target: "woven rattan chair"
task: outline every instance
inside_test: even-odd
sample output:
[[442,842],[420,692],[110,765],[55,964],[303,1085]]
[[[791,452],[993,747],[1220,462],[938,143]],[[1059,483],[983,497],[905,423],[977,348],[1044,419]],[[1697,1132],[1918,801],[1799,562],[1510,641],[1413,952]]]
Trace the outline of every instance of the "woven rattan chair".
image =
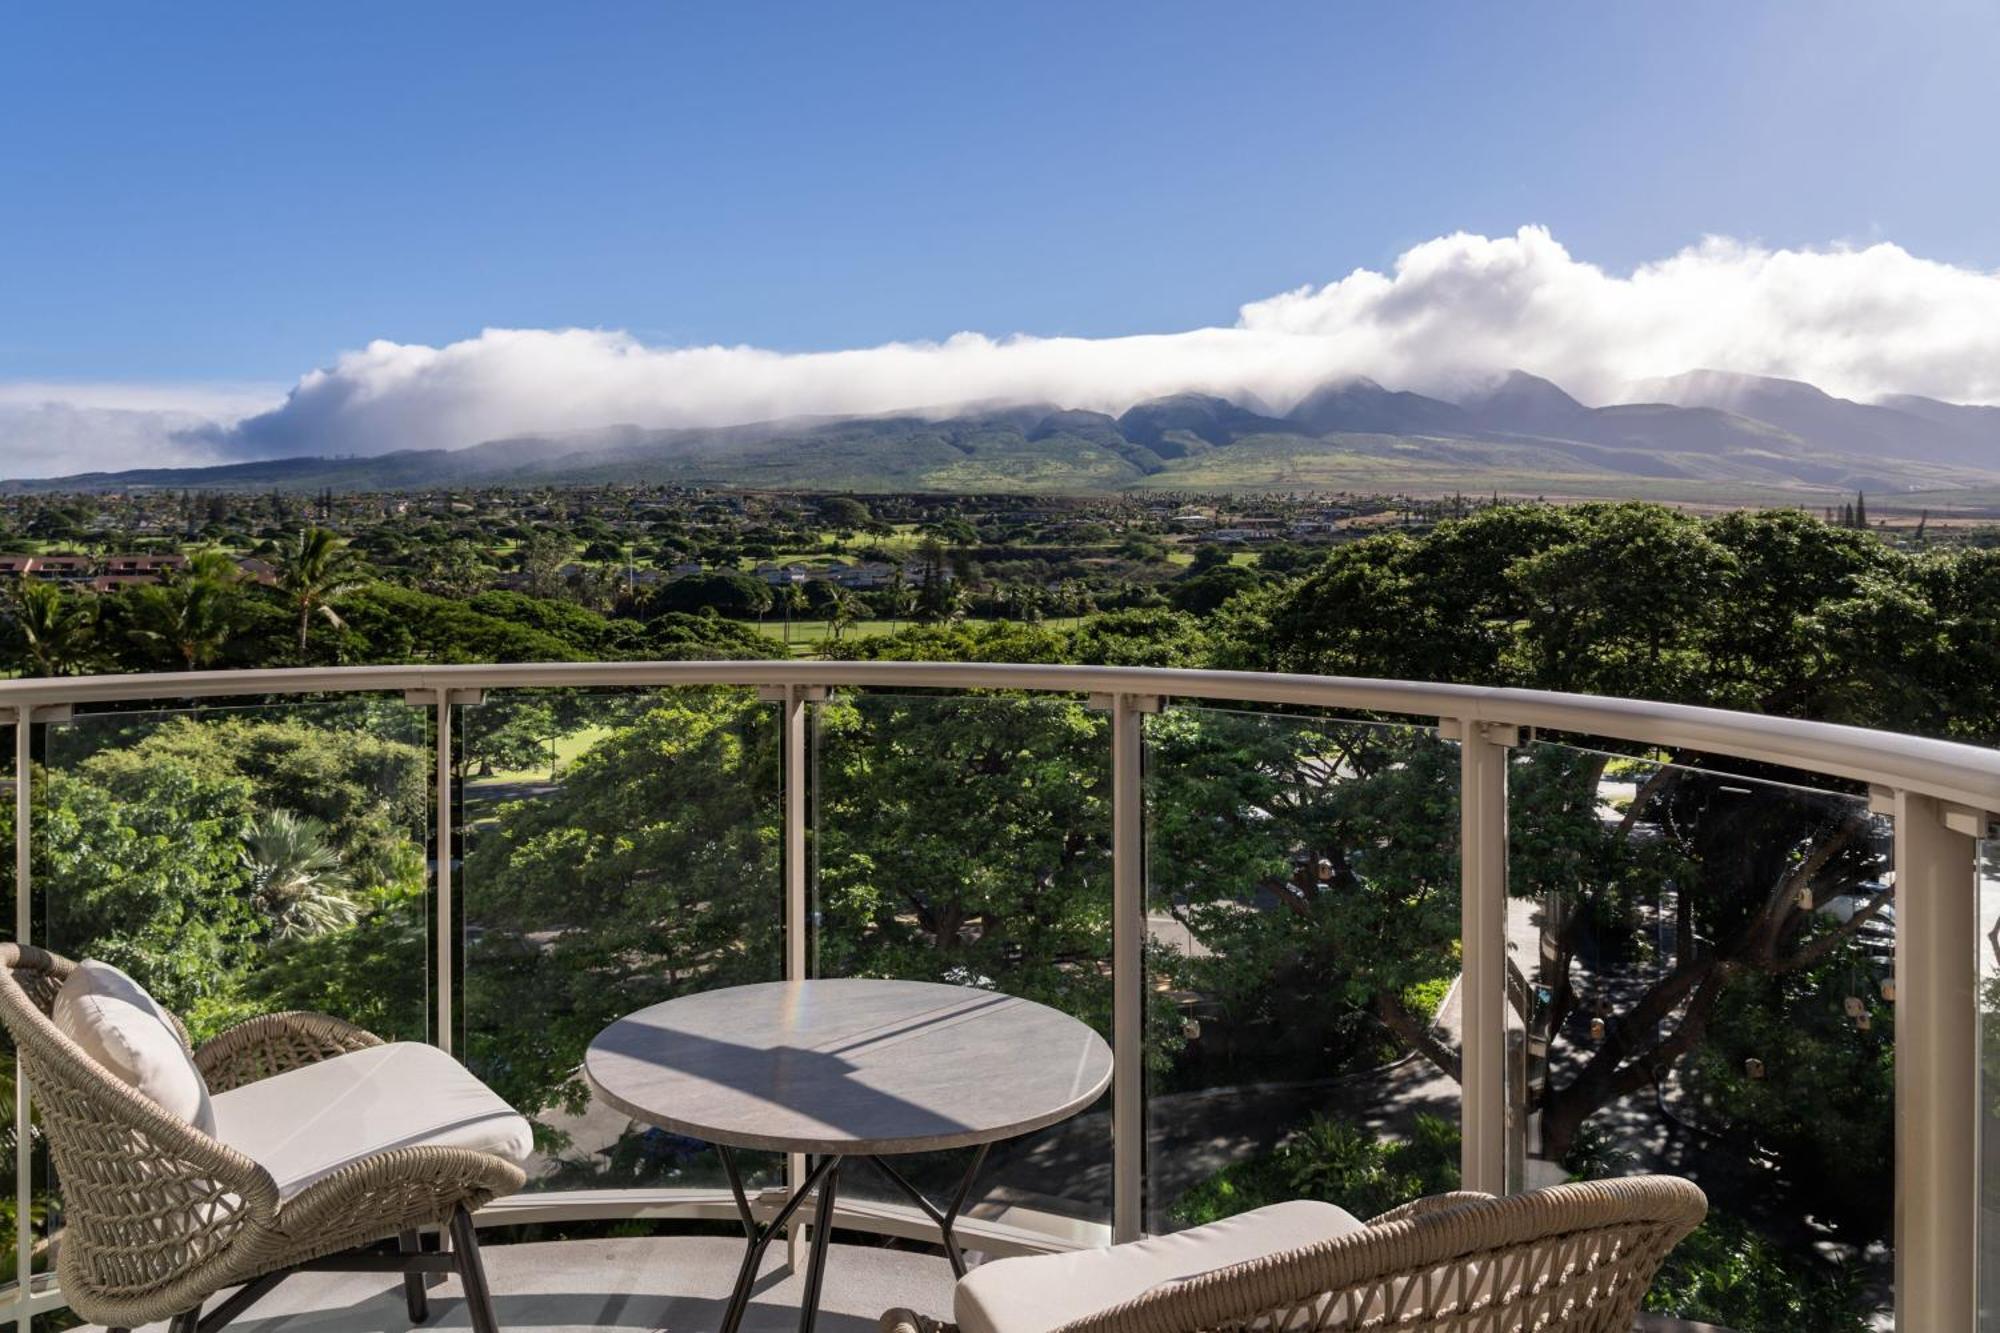
[[[56,1239],[58,1281],[71,1308],[87,1319],[119,1329],[171,1319],[174,1333],[214,1333],[291,1273],[304,1269],[402,1272],[412,1321],[428,1318],[425,1274],[455,1272],[463,1283],[471,1322],[477,1333],[493,1333],[496,1323],[469,1211],[524,1184],[522,1169],[499,1156],[457,1147],[399,1147],[351,1160],[286,1197],[269,1169],[165,1110],[106,1070],[54,1026],[49,1016],[58,990],[75,965],[42,949],[0,943],[0,1018],[10,1033],[53,1157],[64,1225]],[[382,1039],[332,1017],[291,1013],[254,1018],[193,1050],[193,1059],[215,1094],[377,1046]],[[433,1226],[451,1235],[451,1253],[425,1252],[419,1236]],[[238,1289],[203,1317],[202,1303],[229,1287]],[[361,1247],[398,1240],[398,1253],[361,1253]]]
[[[1641,1300],[1667,1253],[1706,1216],[1706,1198],[1694,1184],[1673,1177],[1640,1177],[1564,1185],[1505,1198],[1468,1193],[1435,1196],[1398,1208],[1338,1237],[1152,1286],[1120,1304],[1074,1318],[1054,1329],[1000,1327],[966,1333],[1219,1333],[1263,1328],[1278,1333],[1321,1333],[1358,1329],[1466,1333],[1630,1333]],[[895,1309],[882,1318],[883,1333],[958,1333],[958,1326]],[[996,1261],[993,1279],[1011,1266],[1013,1281],[1035,1283],[1037,1258]]]

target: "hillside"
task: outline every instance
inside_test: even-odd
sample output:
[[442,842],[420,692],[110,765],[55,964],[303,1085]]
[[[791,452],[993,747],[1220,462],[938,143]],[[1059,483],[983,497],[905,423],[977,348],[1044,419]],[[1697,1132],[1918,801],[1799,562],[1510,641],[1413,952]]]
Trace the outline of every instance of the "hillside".
[[137,488],[405,490],[439,486],[641,483],[867,491],[1109,491],[1140,488],[1191,489],[1479,490],[1700,499],[1728,496],[1819,504],[1840,492],[1939,493],[2000,486],[2000,410],[1905,397],[1880,406],[1850,402],[1795,382],[1701,372],[1640,386],[1640,401],[1590,408],[1545,379],[1518,372],[1454,403],[1353,378],[1328,382],[1280,417],[1217,396],[1179,394],[1136,405],[1117,416],[1036,403],[863,418],[809,418],[708,429],[659,430],[628,426],[555,436],[505,439],[458,450],[409,451],[357,458],[290,458],[198,468],[150,469],[2,483],[11,490],[124,490]]

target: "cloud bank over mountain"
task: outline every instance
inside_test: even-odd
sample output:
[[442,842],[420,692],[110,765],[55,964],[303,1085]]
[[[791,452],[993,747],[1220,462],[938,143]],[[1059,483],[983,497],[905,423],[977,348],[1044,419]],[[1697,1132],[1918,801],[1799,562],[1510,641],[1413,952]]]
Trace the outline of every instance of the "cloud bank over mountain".
[[[1781,250],[1716,237],[1622,275],[1575,258],[1545,228],[1525,227],[1509,237],[1450,234],[1410,248],[1387,273],[1367,270],[1244,305],[1234,326],[1105,339],[960,334],[939,343],[899,343],[847,351],[784,354],[748,346],[648,347],[622,331],[492,329],[444,348],[377,341],[305,376],[272,411],[191,427],[177,407],[149,425],[137,419],[56,421],[50,405],[29,419],[0,392],[0,474],[21,476],[86,467],[464,446],[496,438],[628,423],[651,427],[721,425],[802,415],[870,414],[989,401],[1045,402],[1114,412],[1180,390],[1215,393],[1282,411],[1325,381],[1354,375],[1445,397],[1465,395],[1514,367],[1554,380],[1587,402],[1616,402],[1636,382],[1702,367],[1794,378],[1858,400],[1906,392],[1958,402],[2000,402],[2000,275],[1920,258],[1893,244]],[[66,434],[59,450],[27,438],[52,423]]]
[[215,461],[215,438],[243,417],[270,410],[285,394],[282,386],[233,385],[205,386],[0,382],[0,477],[31,477],[144,465],[167,466]]

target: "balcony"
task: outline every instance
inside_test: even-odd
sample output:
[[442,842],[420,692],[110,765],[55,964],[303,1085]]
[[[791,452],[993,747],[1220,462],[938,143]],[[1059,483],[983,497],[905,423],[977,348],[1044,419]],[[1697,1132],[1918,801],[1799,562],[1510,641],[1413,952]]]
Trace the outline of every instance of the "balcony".
[[[1982,1157],[2000,976],[2000,887],[1990,819],[2000,808],[2000,753],[1944,742],[1670,705],[1430,684],[1177,670],[903,663],[719,662],[268,671],[0,682],[14,757],[14,938],[127,965],[202,1031],[266,1010],[309,1007],[450,1051],[534,1117],[540,1150],[528,1189],[482,1213],[502,1323],[514,1327],[702,1327],[728,1290],[730,1197],[713,1154],[595,1104],[575,1072],[584,1044],[609,1018],[679,993],[781,976],[901,976],[1000,988],[1067,1009],[1111,1039],[1115,1081],[1101,1107],[996,1150],[961,1232],[987,1257],[1095,1245],[1185,1226],[1277,1195],[1328,1189],[1357,1214],[1456,1185],[1502,1193],[1581,1175],[1660,1170],[1697,1179],[1738,1230],[1714,1240],[1820,1257],[1817,1285],[1793,1294],[1916,1330],[1973,1327],[1988,1259],[1978,1225],[2000,1179]],[[859,1173],[844,1188],[823,1327],[857,1330],[892,1303],[943,1310],[949,1279],[921,1217],[886,1183]],[[7,1313],[22,1321],[63,1307],[47,1271],[53,1192],[27,1100],[17,1096],[12,1153],[16,1231]],[[327,1278],[282,1289],[249,1317],[301,1327],[399,1327],[393,1280]],[[1870,1158],[1868,1099],[1895,1113],[1893,1172]],[[788,1273],[773,1271],[752,1320],[785,1327]],[[755,1182],[774,1191],[796,1166],[771,1156]]]

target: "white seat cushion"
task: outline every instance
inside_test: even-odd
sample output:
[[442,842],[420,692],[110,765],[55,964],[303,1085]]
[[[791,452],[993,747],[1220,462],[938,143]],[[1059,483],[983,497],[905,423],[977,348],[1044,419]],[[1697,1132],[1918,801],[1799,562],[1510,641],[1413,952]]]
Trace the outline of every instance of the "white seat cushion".
[[390,1043],[290,1070],[214,1096],[215,1137],[261,1164],[272,1175],[285,1199],[350,1163],[386,1150],[419,1146],[473,1148],[522,1166],[532,1153],[532,1134],[527,1121],[448,1054],[423,1043]]
[[953,1317],[963,1333],[1049,1333],[1060,1326],[1127,1302],[1162,1284],[1182,1280],[1245,1261],[1347,1234],[1366,1225],[1339,1207],[1317,1201],[1290,1201],[1261,1208],[1193,1229],[1108,1248],[1060,1254],[999,1259],[978,1266],[956,1285]]
[[98,1065],[167,1111],[206,1133],[214,1133],[215,1119],[208,1088],[170,1017],[141,986],[114,965],[86,959],[77,965],[56,993],[51,1014],[52,1023]]

